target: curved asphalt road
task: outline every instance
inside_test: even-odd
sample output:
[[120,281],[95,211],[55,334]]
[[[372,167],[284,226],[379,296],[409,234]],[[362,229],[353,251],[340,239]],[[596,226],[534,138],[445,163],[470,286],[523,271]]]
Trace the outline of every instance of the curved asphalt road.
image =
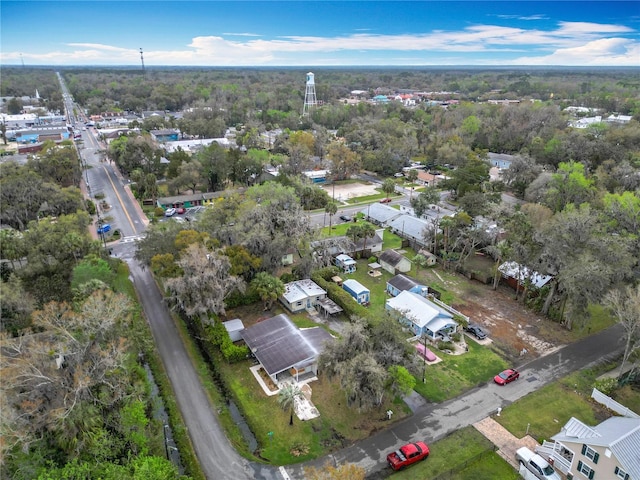
[[[412,416],[407,418],[388,429],[333,454],[306,464],[319,467],[328,462],[341,464],[347,462],[356,464],[366,469],[368,479],[385,479],[391,471],[386,467],[386,454],[411,441],[425,440],[429,443],[437,440],[456,430],[475,423],[524,396],[572,372],[613,357],[621,352],[623,348],[620,338],[622,331],[619,325],[615,326],[518,367],[521,372],[521,378],[517,382],[501,387],[491,382],[476,388],[456,398],[440,404],[425,405],[417,409]],[[302,465],[286,467],[289,474],[293,479],[304,479]]]

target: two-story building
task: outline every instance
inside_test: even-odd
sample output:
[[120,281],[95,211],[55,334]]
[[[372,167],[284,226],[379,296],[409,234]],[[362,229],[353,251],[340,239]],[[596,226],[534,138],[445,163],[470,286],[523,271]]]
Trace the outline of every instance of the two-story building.
[[640,480],[640,418],[622,417],[612,417],[593,427],[587,425],[573,417],[564,425],[559,433],[552,437],[553,442],[544,442],[543,447],[540,451],[553,462],[555,467],[566,475],[569,480],[587,479],[594,480]]

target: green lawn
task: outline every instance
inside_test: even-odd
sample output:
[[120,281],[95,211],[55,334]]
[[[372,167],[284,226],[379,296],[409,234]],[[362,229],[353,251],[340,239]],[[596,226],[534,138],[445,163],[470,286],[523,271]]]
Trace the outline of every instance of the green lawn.
[[485,383],[495,376],[496,372],[500,372],[507,367],[506,362],[488,347],[482,346],[467,337],[467,343],[470,351],[462,355],[448,355],[440,351],[432,349],[436,355],[444,360],[440,363],[426,366],[426,382],[422,383],[422,378],[417,378],[415,390],[430,402],[440,402],[458,396],[463,392],[476,386]]
[[529,433],[540,442],[548,439],[559,432],[561,427],[573,416],[589,425],[596,425],[605,418],[609,416],[597,403],[590,401],[591,387],[597,375],[594,370],[584,370],[570,375],[559,381],[531,393],[503,409],[500,417],[494,417],[497,421],[513,434],[519,438],[525,435],[529,424]]
[[393,421],[399,421],[410,413],[401,405],[394,404],[391,398],[386,398],[381,406],[366,413],[360,413],[355,409],[347,407],[344,394],[337,384],[322,377],[317,381],[310,384],[312,391],[312,400],[321,414],[319,418],[302,422],[294,414],[294,424],[289,426],[290,412],[282,410],[278,403],[278,395],[267,396],[259,386],[249,369],[253,363],[247,361],[231,365],[224,362],[219,362],[219,369],[233,393],[235,399],[248,422],[261,447],[260,457],[272,464],[284,465],[312,459],[368,436],[374,432],[390,425],[386,419],[385,412],[391,407],[395,413]]
[[493,451],[493,444],[474,428],[470,426],[455,432],[431,445],[428,439],[425,439],[430,448],[430,455],[428,459],[410,467],[403,471],[391,474],[388,478],[392,480],[428,480],[450,472],[450,476],[444,476],[444,478],[459,479],[491,479],[510,480],[519,478],[513,468]]

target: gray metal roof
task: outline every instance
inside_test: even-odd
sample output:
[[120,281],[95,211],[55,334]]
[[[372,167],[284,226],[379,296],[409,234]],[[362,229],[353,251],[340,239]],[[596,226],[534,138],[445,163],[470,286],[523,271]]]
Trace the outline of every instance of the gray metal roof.
[[285,291],[283,295],[287,302],[292,303],[303,300],[307,298],[326,294],[327,292],[310,279],[296,281],[285,284]]
[[321,352],[324,343],[332,338],[330,334],[320,327],[299,330],[286,314],[281,314],[265,320],[245,329],[240,334],[258,360],[270,375],[274,375],[295,366],[302,366],[316,359]]
[[376,222],[383,225],[387,224],[392,219],[401,215],[401,212],[395,208],[389,206],[384,204],[377,203],[373,203],[368,206],[361,211],[365,216],[369,217]]
[[404,256],[393,250],[389,249],[382,252],[378,257],[378,262],[384,262],[395,267],[401,262]]
[[590,427],[575,418],[570,419],[560,433],[552,437],[552,439],[561,442],[583,443],[589,445],[606,447],[610,449],[618,460],[624,470],[633,478],[640,478],[640,418],[612,417],[594,427]]
[[420,283],[414,279],[409,276],[403,274],[399,274],[389,279],[387,283],[392,286],[399,290],[403,291],[407,291],[417,286],[421,286],[424,285]]
[[414,217],[410,215],[405,214],[393,219],[388,224],[389,227],[398,232],[401,237],[415,239],[419,244],[424,244],[424,230],[432,230],[432,226],[428,221]]

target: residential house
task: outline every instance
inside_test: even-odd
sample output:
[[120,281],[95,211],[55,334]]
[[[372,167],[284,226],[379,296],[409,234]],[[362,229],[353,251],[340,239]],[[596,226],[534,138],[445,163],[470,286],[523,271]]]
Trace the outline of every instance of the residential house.
[[250,350],[272,380],[276,382],[281,378],[291,376],[298,380],[300,375],[309,373],[317,376],[318,368],[318,358],[322,352],[325,344],[333,339],[327,331],[320,327],[298,329],[286,314],[281,314],[259,322],[252,326],[242,330],[241,335]]
[[496,167],[500,169],[505,169],[509,168],[515,156],[508,154],[501,154],[488,152],[489,161],[492,167]]
[[378,257],[378,262],[382,268],[392,274],[395,274],[399,272],[404,273],[410,271],[411,267],[411,263],[409,259],[394,250],[388,249],[381,253]]
[[436,175],[428,172],[422,171],[418,171],[418,177],[416,183],[426,186],[435,186],[441,181],[445,179],[445,175]]
[[364,251],[363,255],[368,256],[382,251],[383,241],[384,229],[380,228],[375,230],[375,233],[373,237],[364,238],[360,238],[356,239],[354,246],[353,253],[358,252],[362,252]]
[[344,273],[353,273],[356,271],[357,265],[356,261],[353,258],[346,254],[338,254],[335,259],[335,265],[343,270]]
[[626,124],[630,122],[633,117],[630,115],[611,114],[605,120],[609,123],[613,123]]
[[368,305],[370,302],[370,290],[364,286],[356,280],[352,279],[348,279],[343,281],[342,288],[354,298],[359,304],[364,305]]
[[385,204],[374,203],[369,205],[361,211],[365,216],[366,220],[376,225],[383,226],[387,226],[391,220],[402,215],[398,210]]
[[394,311],[400,316],[399,321],[410,328],[414,335],[419,336],[424,336],[434,341],[447,338],[451,334],[456,332],[457,328],[457,323],[453,318],[453,314],[448,311],[444,308],[428,299],[416,293],[408,291],[402,291],[395,297],[387,299],[385,307],[387,311]]
[[314,308],[319,300],[326,297],[327,292],[310,279],[304,279],[285,284],[285,292],[279,299],[284,306],[293,313],[296,313],[308,309]]
[[544,442],[544,448],[540,449],[542,455],[551,459],[555,467],[566,475],[568,479],[617,480],[635,480],[640,479],[640,418],[620,417],[615,416],[608,419],[593,427],[588,426],[579,420],[572,417],[562,428],[560,432],[552,437],[553,442]]
[[394,297],[401,293],[403,291],[409,291],[425,297],[429,294],[429,287],[422,284],[408,275],[398,274],[387,281],[386,292],[390,295]]
[[[426,246],[424,235],[426,231],[430,231],[434,229],[433,221],[422,218],[418,218],[408,214],[404,214],[395,218],[388,222],[388,228],[394,233],[402,238],[411,242],[415,249]],[[444,215],[439,212],[433,215],[442,216]],[[433,211],[429,210],[430,214]]]

